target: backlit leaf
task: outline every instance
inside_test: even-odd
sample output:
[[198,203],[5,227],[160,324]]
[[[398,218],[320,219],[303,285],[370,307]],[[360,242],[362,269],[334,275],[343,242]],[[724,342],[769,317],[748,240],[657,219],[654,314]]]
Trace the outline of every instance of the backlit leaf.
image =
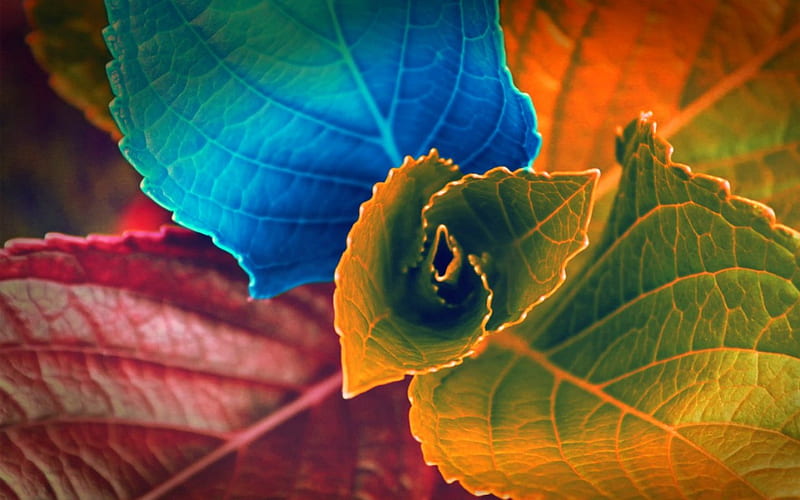
[[437,464],[445,478],[459,480],[470,491],[490,491],[499,496],[561,498],[611,497],[686,498],[794,498],[800,495],[800,315],[800,233],[777,223],[768,207],[731,195],[725,181],[693,172],[671,161],[671,146],[654,134],[655,124],[646,116],[626,129],[619,146],[623,176],[599,257],[545,315],[536,308],[526,321],[493,337],[484,353],[458,367],[415,377],[410,389],[412,430],[421,441],[426,461]]
[[24,4],[29,21],[34,31],[28,35],[27,42],[40,65],[50,73],[50,84],[61,97],[74,106],[84,111],[85,115],[93,124],[119,138],[120,134],[112,118],[108,108],[112,95],[104,66],[112,59],[102,39],[102,29],[108,24],[103,0],[25,0]]
[[[612,159],[614,130],[642,111],[652,111],[661,122],[660,133],[675,145],[677,160],[691,164],[695,170],[729,178],[735,193],[782,207],[783,223],[800,227],[800,76],[800,4],[791,0],[769,2],[696,0],[630,2],[623,0],[570,3],[551,1],[503,0],[501,11],[510,67],[519,88],[534,97],[539,128],[545,140],[536,168],[540,170],[569,170],[599,167],[605,170],[597,195],[611,194],[620,174]],[[793,209],[786,206],[794,199]]]
[[116,97],[111,109],[124,135],[120,149],[145,177],[142,187],[156,201],[175,212],[175,221],[214,237],[216,243],[236,256],[250,276],[253,296],[272,296],[303,283],[329,280],[345,246],[346,234],[375,182],[384,179],[389,168],[399,166],[404,155],[421,155],[434,146],[469,172],[482,171],[494,165],[525,168],[538,150],[539,139],[529,98],[516,91],[506,68],[496,0],[433,2],[421,0],[253,2],[120,0],[107,2],[111,24],[104,35],[115,58],[108,70]]
[[408,403],[402,386],[383,388],[357,400],[344,402],[339,394],[338,345],[332,331],[331,286],[301,287],[270,301],[249,301],[245,276],[230,257],[196,234],[174,228],[158,233],[131,233],[123,237],[91,237],[84,239],[53,235],[44,240],[15,240],[0,255],[0,497],[9,499],[166,497],[173,498],[432,498],[441,482],[435,470],[422,462],[418,446],[407,432]]
[[386,182],[377,184],[372,199],[362,205],[361,215],[348,236],[348,246],[336,270],[335,327],[341,338],[345,396],[351,397],[378,385],[403,378],[407,374],[431,372],[457,363],[473,352],[486,334],[521,320],[563,282],[566,263],[587,246],[586,231],[591,211],[592,193],[599,172],[551,175],[523,169],[512,172],[500,166],[484,174],[463,175],[451,161],[441,160],[435,150],[416,160],[409,157],[401,168],[391,170]]

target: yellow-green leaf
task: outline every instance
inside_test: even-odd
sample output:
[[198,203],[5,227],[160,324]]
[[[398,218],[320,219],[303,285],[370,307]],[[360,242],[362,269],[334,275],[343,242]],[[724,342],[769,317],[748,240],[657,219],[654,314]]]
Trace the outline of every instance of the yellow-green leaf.
[[626,129],[618,147],[623,175],[599,254],[571,288],[544,314],[537,308],[525,321],[493,337],[485,353],[454,368],[416,377],[410,389],[412,431],[421,442],[426,461],[437,464],[446,479],[457,479],[472,492],[488,491],[499,496],[559,498],[792,498],[800,496],[800,315],[800,233],[778,223],[769,207],[732,195],[726,182],[671,162],[671,146],[655,135],[655,124],[646,115]]
[[119,138],[120,134],[111,116],[108,108],[112,95],[104,67],[111,59],[102,37],[101,31],[108,23],[103,0],[26,0],[24,4],[29,21],[34,31],[28,35],[27,41],[37,61],[50,75],[50,84],[61,97],[74,106],[82,110],[91,123]]
[[512,172],[500,166],[484,174],[462,175],[453,162],[441,160],[435,151],[417,160],[407,158],[403,166],[390,172],[386,182],[377,184],[372,199],[361,206],[361,215],[348,236],[348,246],[336,270],[335,325],[341,339],[345,396],[354,396],[378,385],[403,378],[406,374],[423,373],[454,365],[473,352],[487,333],[506,327],[524,318],[530,310],[553,292],[563,282],[566,263],[587,245],[586,233],[598,171],[554,175],[533,173],[525,168]]

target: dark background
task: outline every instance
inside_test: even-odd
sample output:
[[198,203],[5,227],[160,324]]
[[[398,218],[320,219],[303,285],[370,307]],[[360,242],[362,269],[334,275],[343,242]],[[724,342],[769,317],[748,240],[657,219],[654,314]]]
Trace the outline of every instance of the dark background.
[[83,113],[62,101],[47,84],[48,76],[36,63],[24,39],[30,30],[19,0],[0,2],[0,243],[14,237],[41,237],[50,231],[77,235],[117,232],[119,216],[138,194],[139,175],[122,157],[114,140],[105,132],[95,128],[84,118]]

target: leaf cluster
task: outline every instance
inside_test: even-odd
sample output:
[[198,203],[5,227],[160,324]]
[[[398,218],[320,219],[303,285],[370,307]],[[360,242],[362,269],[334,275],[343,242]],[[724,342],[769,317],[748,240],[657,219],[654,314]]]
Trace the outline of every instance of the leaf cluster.
[[[515,1],[259,2],[251,3],[123,0],[74,4],[57,0],[28,0],[26,6],[34,31],[28,42],[58,92],[120,141],[123,154],[144,177],[143,191],[173,212],[175,220],[214,239],[181,229],[76,238],[59,235],[10,242],[0,254],[0,493],[8,498],[159,497],[459,498],[470,493],[519,498],[792,498],[800,496],[800,208],[800,10],[792,3],[770,6],[744,2],[535,2]],[[298,285],[334,277],[336,285]]]

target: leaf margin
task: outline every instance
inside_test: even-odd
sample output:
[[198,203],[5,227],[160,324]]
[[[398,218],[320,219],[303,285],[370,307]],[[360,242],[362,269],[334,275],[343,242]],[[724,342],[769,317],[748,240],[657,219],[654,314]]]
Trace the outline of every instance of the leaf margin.
[[[447,483],[458,482],[466,489],[476,495],[493,494],[503,498],[510,498],[519,487],[510,484],[504,489],[486,488],[471,476],[465,477],[457,468],[447,461],[445,452],[437,448],[438,438],[429,436],[426,422],[437,420],[435,416],[423,415],[423,404],[436,412],[436,403],[419,398],[425,392],[431,395],[439,387],[449,371],[460,369],[457,367],[426,375],[415,375],[408,389],[408,396],[412,406],[409,415],[412,435],[420,443],[426,463],[437,467]],[[690,166],[672,161],[673,146],[664,138],[656,133],[657,125],[652,119],[652,113],[642,112],[638,120],[631,122],[626,130],[620,129],[620,136],[635,125],[649,128],[655,148],[663,148],[666,156],[664,167],[671,169],[678,175],[696,181],[704,188],[725,195],[724,201],[737,205],[749,211],[746,215],[756,222],[765,222],[782,243],[794,245],[795,262],[800,266],[800,231],[778,221],[773,210],[767,204],[732,193],[730,184],[726,179],[701,172],[694,172]],[[536,340],[524,335],[518,335],[512,330],[488,340],[486,348],[498,348],[505,353],[533,361],[556,379],[574,384],[576,379],[579,388],[590,386],[606,395],[609,399],[620,403],[619,410],[635,415],[643,412],[632,406],[633,414],[626,409],[629,405],[612,395],[605,393],[602,387],[571,372],[531,345]],[[582,270],[583,276],[589,276],[592,264]],[[761,494],[761,490],[745,481],[746,486]],[[559,299],[566,308],[570,302],[560,295]],[[593,256],[602,258],[608,248]],[[568,290],[571,294],[581,287],[576,285]],[[693,446],[698,445],[676,432],[680,436]],[[556,304],[555,311],[562,309],[561,304]],[[656,420],[654,416],[647,414],[648,420]],[[612,228],[606,227],[607,233],[611,234]],[[558,372],[564,372],[567,377],[562,377]],[[508,366],[512,366],[515,362],[509,361]],[[562,462],[569,465],[567,459]]]
[[[471,182],[491,181],[497,173],[511,179],[521,177],[531,183],[535,180],[556,181],[561,178],[584,178],[584,184],[574,192],[588,191],[585,212],[579,215],[583,221],[577,232],[582,242],[559,263],[556,282],[549,289],[510,320],[505,320],[492,330],[486,327],[494,312],[493,304],[494,293],[488,281],[487,273],[482,266],[481,259],[471,254],[462,262],[469,265],[480,280],[486,294],[486,311],[480,322],[478,336],[467,344],[460,354],[446,361],[433,363],[423,368],[395,367],[391,372],[384,369],[381,377],[371,376],[370,382],[362,381],[354,385],[353,374],[358,372],[348,360],[347,337],[354,335],[346,331],[340,321],[345,301],[341,284],[343,278],[342,266],[353,259],[353,234],[361,230],[360,226],[367,223],[363,215],[371,210],[373,205],[382,206],[384,201],[377,196],[397,176],[425,161],[440,162],[452,172],[461,172],[451,159],[441,160],[434,147],[429,153],[416,159],[407,156],[402,166],[391,169],[385,181],[379,182],[373,187],[373,196],[362,204],[359,210],[359,218],[348,233],[346,249],[335,271],[334,309],[335,313],[334,327],[340,339],[343,374],[343,397],[352,398],[374,387],[403,379],[406,375],[418,375],[432,373],[461,364],[464,359],[476,355],[484,349],[486,340],[492,335],[524,321],[532,310],[559,290],[566,280],[566,270],[569,263],[589,246],[589,230],[600,172],[597,168],[578,172],[536,172],[529,168],[522,168],[512,171],[503,166],[494,167],[482,174],[469,173],[447,182],[439,189],[432,193],[420,212],[422,238],[416,263],[424,261],[424,252],[431,233],[427,212],[435,203],[437,199],[447,195],[455,188],[459,188]],[[445,236],[457,239],[457,235],[448,235],[446,225],[437,228],[434,238],[438,241],[441,227],[445,227]],[[569,203],[568,198],[549,215],[557,215]]]

